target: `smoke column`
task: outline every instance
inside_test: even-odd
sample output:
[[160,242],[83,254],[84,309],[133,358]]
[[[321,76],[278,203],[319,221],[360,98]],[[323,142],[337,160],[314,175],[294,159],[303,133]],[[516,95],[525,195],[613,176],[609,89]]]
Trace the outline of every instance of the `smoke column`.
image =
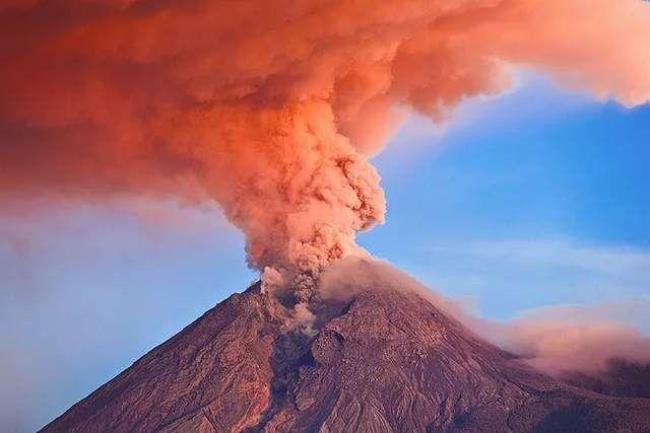
[[591,92],[597,98],[613,98],[629,106],[650,100],[650,6],[640,0],[416,0],[390,1],[278,0],[222,1],[209,0],[1,0],[0,13],[0,198],[6,202],[45,193],[74,198],[98,198],[118,194],[170,195],[191,200],[217,200],[229,220],[246,234],[249,263],[271,279],[288,275],[315,276],[330,263],[348,255],[363,254],[355,243],[355,234],[384,221],[385,203],[378,174],[367,159],[378,151],[400,121],[399,111],[414,110],[437,119],[444,118],[459,101],[476,95],[497,93],[508,87],[510,68],[523,64],[544,70],[563,84]]

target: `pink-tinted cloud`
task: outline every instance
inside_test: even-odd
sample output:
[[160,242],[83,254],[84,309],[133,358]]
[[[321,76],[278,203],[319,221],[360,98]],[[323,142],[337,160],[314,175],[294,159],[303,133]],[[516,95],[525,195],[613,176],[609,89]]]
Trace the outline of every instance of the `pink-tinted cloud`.
[[615,358],[621,358],[633,362],[650,363],[650,338],[642,336],[636,329],[621,323],[604,320],[596,320],[586,323],[576,323],[568,315],[560,319],[523,319],[508,325],[504,332],[505,339],[504,346],[509,349],[524,356],[531,365],[550,374],[560,375],[574,371],[589,373],[599,373],[605,370],[609,361]]
[[219,202],[229,220],[246,233],[249,262],[259,269],[270,266],[315,274],[332,261],[358,252],[354,234],[384,220],[384,199],[378,175],[368,160],[400,121],[393,108],[404,105],[436,118],[443,118],[459,101],[475,95],[498,93],[510,84],[508,64],[526,64],[544,70],[567,85],[586,88],[598,97],[612,97],[630,106],[650,99],[650,33],[650,7],[638,0],[473,0],[343,1],[217,2],[205,0],[88,0],[66,1],[11,0],[0,5],[0,141],[2,145],[0,191],[27,194],[55,191],[73,197],[100,197],[121,192],[172,195]]

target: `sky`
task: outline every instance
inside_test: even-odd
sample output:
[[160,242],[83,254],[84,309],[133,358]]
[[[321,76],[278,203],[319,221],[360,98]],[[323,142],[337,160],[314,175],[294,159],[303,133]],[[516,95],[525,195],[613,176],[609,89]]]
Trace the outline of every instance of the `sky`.
[[[374,159],[386,191],[388,210],[385,224],[359,236],[359,243],[372,253],[404,269],[430,287],[451,296],[463,298],[483,317],[506,321],[550,306],[581,305],[585,306],[618,305],[608,313],[650,334],[650,320],[638,306],[650,305],[650,211],[648,166],[650,161],[650,106],[631,109],[557,87],[542,75],[522,70],[513,89],[503,95],[465,101],[444,124],[433,125],[429,120],[412,115],[392,139],[386,150]],[[257,276],[245,264],[242,235],[227,223],[216,206],[195,206],[147,197],[129,197],[109,201],[34,203],[49,208],[47,214],[21,209],[3,210],[0,231],[0,351],[8,355],[0,359],[0,394],[7,403],[0,410],[8,432],[28,432],[40,427],[230,294],[245,289]]]

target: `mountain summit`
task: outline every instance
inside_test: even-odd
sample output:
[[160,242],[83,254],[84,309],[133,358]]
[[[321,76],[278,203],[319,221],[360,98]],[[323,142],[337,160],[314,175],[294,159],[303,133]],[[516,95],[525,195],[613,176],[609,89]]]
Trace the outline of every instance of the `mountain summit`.
[[380,279],[371,284],[362,284],[344,297],[329,296],[321,300],[313,320],[306,326],[296,326],[295,308],[280,297],[265,292],[259,283],[226,299],[168,341],[159,346],[40,431],[47,433],[141,432],[188,433],[318,432],[323,433],[364,432],[368,433],[509,432],[649,433],[650,429],[650,399],[610,397],[565,384],[533,370],[515,356],[480,339],[451,316],[417,292]]

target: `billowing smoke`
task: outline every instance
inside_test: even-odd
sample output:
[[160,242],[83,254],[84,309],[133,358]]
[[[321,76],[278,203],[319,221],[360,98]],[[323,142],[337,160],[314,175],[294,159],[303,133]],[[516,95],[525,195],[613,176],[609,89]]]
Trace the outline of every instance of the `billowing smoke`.
[[4,200],[39,192],[80,198],[127,193],[172,195],[190,200],[217,200],[230,221],[246,233],[249,264],[272,275],[305,274],[314,277],[331,261],[361,253],[354,234],[384,220],[385,205],[378,174],[368,161],[399,123],[400,114],[411,109],[441,120],[458,101],[475,95],[496,93],[508,86],[510,69],[522,63],[545,70],[565,85],[584,88],[600,98],[612,97],[629,106],[650,100],[650,7],[640,0],[370,0],[348,1],[323,0],[231,1],[197,0],[5,0],[0,2],[0,190]]

